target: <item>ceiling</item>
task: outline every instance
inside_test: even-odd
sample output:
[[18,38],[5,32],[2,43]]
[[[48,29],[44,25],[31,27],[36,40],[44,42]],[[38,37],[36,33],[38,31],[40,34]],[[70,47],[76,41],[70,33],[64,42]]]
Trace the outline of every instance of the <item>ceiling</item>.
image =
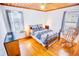
[[49,11],[58,9],[68,7],[72,6],[79,5],[78,3],[46,3],[45,6],[45,8],[43,9],[40,8],[42,4],[43,4],[45,3],[0,3],[1,5],[12,6],[22,8],[30,9],[42,11]]

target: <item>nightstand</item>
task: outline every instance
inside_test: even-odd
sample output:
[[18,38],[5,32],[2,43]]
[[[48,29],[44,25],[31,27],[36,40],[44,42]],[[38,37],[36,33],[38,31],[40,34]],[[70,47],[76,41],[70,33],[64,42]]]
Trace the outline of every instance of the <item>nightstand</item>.
[[49,26],[47,25],[45,25],[45,29],[49,29]]
[[4,44],[5,49],[8,56],[20,56],[20,51],[19,44],[19,40],[15,39],[17,40],[15,40],[13,35],[11,34],[14,32],[8,32],[5,37]]
[[4,45],[8,56],[20,56],[20,53],[19,42],[18,40],[16,40],[9,42],[5,42]]

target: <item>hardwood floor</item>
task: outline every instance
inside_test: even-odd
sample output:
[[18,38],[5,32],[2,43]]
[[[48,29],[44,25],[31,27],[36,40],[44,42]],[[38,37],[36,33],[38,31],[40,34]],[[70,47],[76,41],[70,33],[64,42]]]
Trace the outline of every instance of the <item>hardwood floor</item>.
[[[54,45],[53,43],[50,47],[47,48],[49,49],[47,49],[37,42],[35,39],[31,38],[26,38],[24,39],[20,39],[19,42],[20,49],[22,57],[23,56],[54,56],[67,55],[73,55],[74,53],[74,51],[77,52],[78,52],[78,48],[77,51],[76,51],[74,50],[77,48],[79,47],[75,44],[73,47],[69,48],[71,47],[64,47],[66,46],[62,47],[62,42],[66,40],[62,40],[62,38],[58,43],[57,41]],[[75,56],[76,54],[75,52]],[[78,53],[77,56],[78,55],[79,55]]]

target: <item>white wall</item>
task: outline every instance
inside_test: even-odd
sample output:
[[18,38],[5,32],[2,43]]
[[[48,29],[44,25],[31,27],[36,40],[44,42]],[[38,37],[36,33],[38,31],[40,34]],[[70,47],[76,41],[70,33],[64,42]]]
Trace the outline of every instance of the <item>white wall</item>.
[[47,20],[48,18],[47,24],[49,21],[50,29],[53,29],[58,32],[61,27],[63,15],[64,11],[79,11],[79,4],[78,6],[74,6],[61,9],[51,11],[47,12],[48,16],[48,17]]
[[4,21],[3,14],[1,13],[2,11],[0,6],[0,56],[6,55],[6,54],[3,42],[4,42],[5,34],[6,36],[6,31]]
[[47,14],[45,12],[33,10],[20,8],[13,7],[7,6],[2,7],[6,10],[11,10],[22,11],[23,12],[24,20],[24,25],[27,26],[25,25],[36,24],[42,24],[46,23],[46,18],[45,14]]
[[50,29],[54,29],[55,31],[59,31],[60,27],[61,27],[62,19],[64,11],[78,11],[79,10],[79,6],[75,6],[61,9],[47,12],[44,12],[32,10],[19,8],[14,7],[4,6],[5,7],[0,7],[0,25],[1,23],[0,30],[0,55],[6,55],[3,44],[4,39],[6,32],[4,20],[4,15],[3,17],[2,12],[3,8],[5,10],[9,9],[7,10],[11,10],[22,11],[23,12],[24,20],[24,27],[28,26],[26,25],[35,24],[46,24],[50,25]]

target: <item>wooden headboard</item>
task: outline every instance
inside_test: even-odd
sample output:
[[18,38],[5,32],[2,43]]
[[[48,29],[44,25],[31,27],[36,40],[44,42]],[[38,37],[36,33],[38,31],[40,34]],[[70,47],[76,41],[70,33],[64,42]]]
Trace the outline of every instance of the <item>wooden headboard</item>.
[[[42,28],[49,29],[49,26],[47,25],[43,26],[41,23],[42,27],[44,27]],[[32,29],[31,25],[29,25],[29,28]],[[40,24],[36,24],[39,25],[40,25]]]

